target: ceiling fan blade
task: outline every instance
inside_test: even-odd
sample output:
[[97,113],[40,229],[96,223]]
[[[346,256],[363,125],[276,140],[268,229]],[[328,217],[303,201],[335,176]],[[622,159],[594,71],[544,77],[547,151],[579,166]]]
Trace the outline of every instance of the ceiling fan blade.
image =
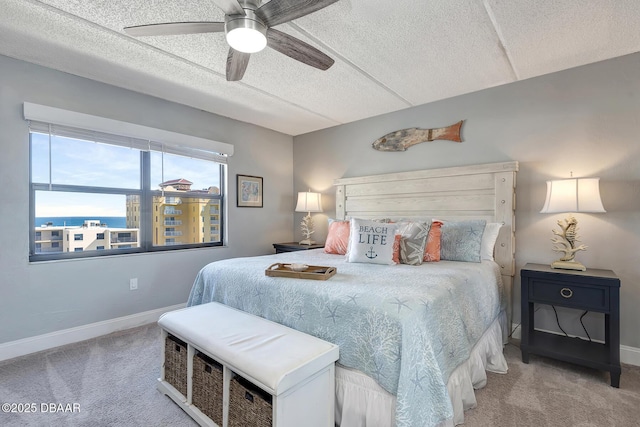
[[245,15],[245,11],[237,0],[212,0],[219,8],[223,10],[226,15]]
[[226,77],[227,81],[238,81],[242,79],[246,70],[249,60],[250,54],[238,51],[230,48],[227,59],[226,72]]
[[326,7],[338,1],[339,0],[272,0],[255,10],[255,14],[269,27],[275,26],[301,17]]
[[224,32],[225,25],[224,22],[176,22],[172,23],[162,23],[125,27],[124,30],[128,35],[137,37],[142,36],[156,36],[173,35],[192,34],[203,33]]
[[331,58],[314,47],[306,43],[301,40],[272,28],[267,29],[267,45],[277,51],[294,59],[321,70],[326,70],[332,66],[335,61]]

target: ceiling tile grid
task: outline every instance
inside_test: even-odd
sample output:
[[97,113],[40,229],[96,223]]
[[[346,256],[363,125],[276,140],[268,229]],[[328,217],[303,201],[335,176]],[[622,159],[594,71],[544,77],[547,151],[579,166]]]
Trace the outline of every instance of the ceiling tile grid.
[[178,21],[224,21],[224,14],[213,0],[41,0],[0,0],[0,54],[20,59],[255,124],[292,135],[296,135],[490,87],[640,51],[640,0],[399,0],[343,0],[287,24],[279,25],[277,29],[317,47],[337,61],[328,71],[318,71],[270,49],[252,55],[245,76],[241,82],[226,82],[225,72],[228,47],[223,33],[133,38],[123,32],[125,26]]

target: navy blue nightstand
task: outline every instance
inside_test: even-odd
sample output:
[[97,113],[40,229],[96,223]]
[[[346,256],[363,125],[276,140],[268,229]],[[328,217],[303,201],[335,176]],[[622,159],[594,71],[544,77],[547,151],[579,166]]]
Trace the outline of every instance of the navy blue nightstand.
[[302,245],[297,242],[287,242],[285,243],[274,243],[273,246],[277,253],[290,252],[307,250],[314,249],[323,248],[325,243],[320,243],[309,245]]
[[[521,300],[522,334],[521,348],[523,363],[529,363],[529,353],[545,356],[610,372],[611,386],[618,387],[621,373],[620,356],[620,301],[619,296],[620,280],[611,270],[588,269],[584,272],[579,271],[552,269],[549,265],[527,264],[521,269]],[[605,344],[534,330],[534,303],[566,307],[604,313],[605,319]]]

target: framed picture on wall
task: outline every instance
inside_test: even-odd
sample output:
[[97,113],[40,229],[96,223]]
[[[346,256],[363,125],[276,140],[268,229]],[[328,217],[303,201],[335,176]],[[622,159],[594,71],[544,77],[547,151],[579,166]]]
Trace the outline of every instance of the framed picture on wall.
[[237,207],[252,207],[263,208],[263,178],[261,177],[237,174]]

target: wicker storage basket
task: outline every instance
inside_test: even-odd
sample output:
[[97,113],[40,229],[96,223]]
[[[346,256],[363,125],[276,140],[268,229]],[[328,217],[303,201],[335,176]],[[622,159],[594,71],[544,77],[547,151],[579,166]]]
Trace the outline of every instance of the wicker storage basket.
[[222,365],[203,354],[199,352],[194,356],[193,365],[193,380],[192,384],[193,388],[192,399],[192,403],[202,412],[214,421],[218,426],[223,426],[223,370]]
[[165,380],[186,397],[187,393],[187,344],[179,339],[169,334],[165,340],[165,365],[164,363]]
[[228,427],[272,427],[272,396],[260,389],[243,378],[239,376],[235,376],[230,383],[230,393],[229,412]]

